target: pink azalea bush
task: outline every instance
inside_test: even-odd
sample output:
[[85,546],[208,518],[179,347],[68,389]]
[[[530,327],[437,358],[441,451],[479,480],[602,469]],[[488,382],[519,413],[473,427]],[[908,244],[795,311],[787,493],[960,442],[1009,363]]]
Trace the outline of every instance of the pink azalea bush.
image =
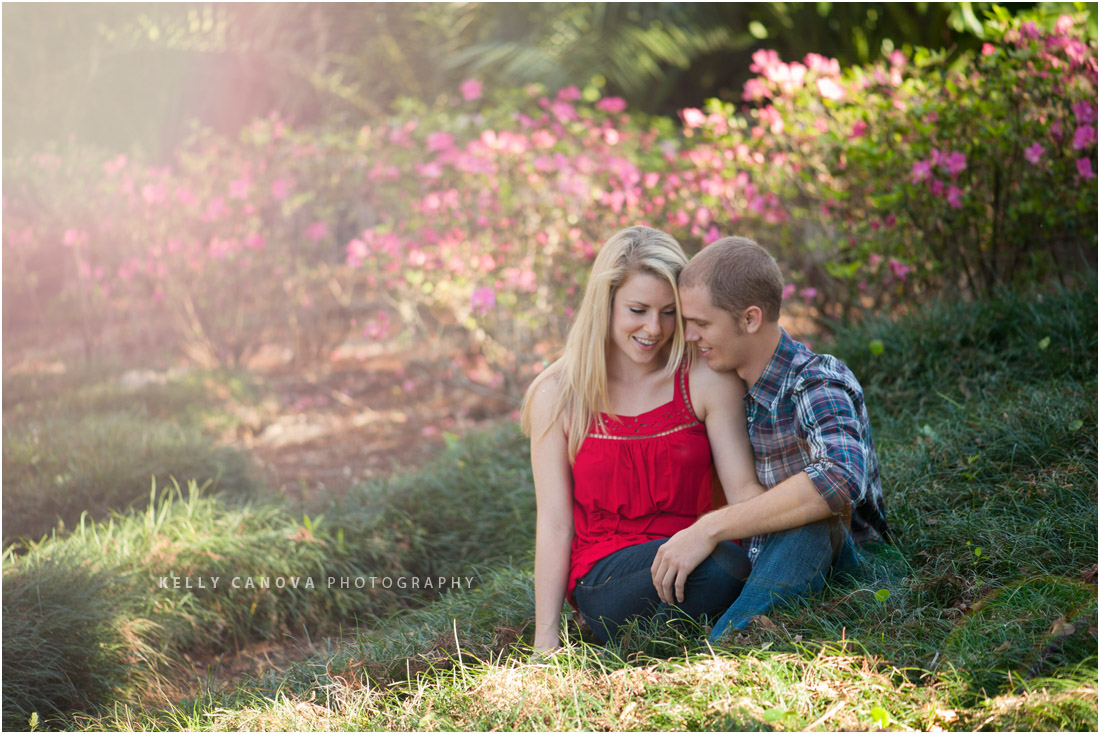
[[670,231],[692,252],[727,234],[746,234],[772,247],[792,278],[785,296],[816,312],[835,315],[900,305],[942,287],[976,293],[1004,282],[1064,270],[1075,247],[1096,248],[1096,52],[1071,20],[1048,32],[1004,20],[998,38],[954,72],[935,53],[895,51],[875,65],[846,69],[818,54],[787,64],[773,51],[757,51],[741,100],[682,110],[681,123],[632,114],[621,99],[579,90],[492,90],[471,79],[432,105],[405,100],[390,118],[361,126],[299,129],[275,116],[252,123],[234,140],[199,132],[163,167],[72,146],[62,154],[21,156],[4,163],[4,318],[36,308],[49,320],[75,313],[85,332],[145,315],[172,327],[184,351],[197,362],[238,364],[267,344],[290,346],[297,360],[322,359],[349,336],[370,341],[451,336],[466,340],[467,377],[494,389],[520,389],[560,345],[599,243],[624,225],[645,224]]
[[943,289],[976,294],[1006,283],[1072,270],[1082,259],[1091,260],[1096,247],[1097,189],[1095,180],[1097,81],[1096,48],[1070,16],[1063,16],[1053,30],[1043,31],[1029,21],[1016,25],[1006,16],[989,26],[999,38],[956,69],[947,68],[941,55],[919,49],[910,57],[898,50],[878,64],[848,69],[812,54],[801,62],[784,63],[774,52],[757,51],[752,68],[759,76],[746,83],[741,105],[712,101],[695,134],[735,155],[724,167],[726,178],[749,174],[761,190],[779,197],[792,225],[786,232],[748,226],[779,247],[797,279],[818,289],[818,304],[835,315],[902,302],[920,293]]

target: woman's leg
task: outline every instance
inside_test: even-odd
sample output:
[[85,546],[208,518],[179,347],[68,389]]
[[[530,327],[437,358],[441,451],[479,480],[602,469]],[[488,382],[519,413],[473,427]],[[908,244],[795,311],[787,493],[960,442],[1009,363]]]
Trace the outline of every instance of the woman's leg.
[[746,552],[734,543],[723,542],[692,572],[685,585],[685,601],[676,606],[676,611],[661,603],[653,584],[650,569],[657,551],[668,539],[661,539],[624,548],[600,560],[577,584],[575,594],[578,607],[587,624],[603,642],[615,637],[621,626],[633,618],[655,616],[671,618],[682,615],[697,619],[706,616],[716,617],[722,614],[737,597],[751,568]]

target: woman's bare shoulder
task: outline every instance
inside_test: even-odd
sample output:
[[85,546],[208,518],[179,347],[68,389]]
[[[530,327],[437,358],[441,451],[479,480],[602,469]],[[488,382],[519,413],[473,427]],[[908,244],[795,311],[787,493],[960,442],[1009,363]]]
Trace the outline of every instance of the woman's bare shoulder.
[[721,402],[740,399],[744,396],[745,390],[743,382],[735,372],[718,372],[710,368],[704,359],[698,359],[692,364],[689,374],[692,400],[698,416],[703,419],[711,406],[720,404]]

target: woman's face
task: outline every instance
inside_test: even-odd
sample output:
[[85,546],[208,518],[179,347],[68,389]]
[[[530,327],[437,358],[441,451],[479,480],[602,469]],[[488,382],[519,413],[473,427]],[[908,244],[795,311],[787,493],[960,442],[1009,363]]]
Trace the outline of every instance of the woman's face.
[[632,361],[639,364],[648,364],[658,360],[663,364],[667,355],[666,349],[675,333],[678,317],[674,292],[667,280],[647,273],[636,273],[627,277],[617,290],[612,303],[610,338],[611,345]]

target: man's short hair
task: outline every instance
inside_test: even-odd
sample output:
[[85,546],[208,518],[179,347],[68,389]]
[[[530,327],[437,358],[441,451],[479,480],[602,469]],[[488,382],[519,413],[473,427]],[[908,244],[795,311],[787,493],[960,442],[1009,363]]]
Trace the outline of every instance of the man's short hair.
[[728,312],[736,319],[750,306],[759,306],[766,321],[777,322],[779,318],[783,286],[783,278],[777,263],[770,253],[753,240],[736,236],[722,238],[707,246],[693,257],[681,273],[678,282],[681,289],[704,285],[709,289],[712,305]]

